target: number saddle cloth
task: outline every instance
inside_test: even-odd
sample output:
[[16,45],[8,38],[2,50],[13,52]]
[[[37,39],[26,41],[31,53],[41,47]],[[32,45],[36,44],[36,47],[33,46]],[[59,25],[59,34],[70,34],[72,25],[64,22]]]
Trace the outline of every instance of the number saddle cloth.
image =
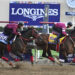
[[[5,43],[3,44],[7,44],[6,39],[7,41],[8,36],[2,33],[0,33],[0,42]],[[12,44],[12,40],[11,39],[10,44]]]

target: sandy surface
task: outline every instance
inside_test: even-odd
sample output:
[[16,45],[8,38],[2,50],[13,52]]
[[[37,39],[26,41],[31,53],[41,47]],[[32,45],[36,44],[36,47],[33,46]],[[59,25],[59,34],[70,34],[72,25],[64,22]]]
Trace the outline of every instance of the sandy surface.
[[[60,66],[55,64],[51,64],[51,65],[50,64],[34,64],[34,66],[31,65],[29,62],[20,62],[20,63],[18,63],[20,66],[18,69],[15,69],[8,66],[8,64],[4,64],[4,67],[0,66],[0,75],[75,75],[75,65],[63,65],[63,66]],[[16,64],[17,64],[17,63]]]

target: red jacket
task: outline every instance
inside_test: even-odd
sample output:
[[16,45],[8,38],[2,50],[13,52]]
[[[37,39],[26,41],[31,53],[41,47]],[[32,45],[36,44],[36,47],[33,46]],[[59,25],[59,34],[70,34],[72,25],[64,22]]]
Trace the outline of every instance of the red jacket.
[[11,23],[13,24],[7,24],[6,27],[13,30],[12,34],[13,33],[17,35],[18,35],[17,28],[18,30],[18,24]]
[[54,25],[58,28],[61,28],[62,30],[62,34],[67,35],[66,30],[66,25],[63,23],[57,23]]

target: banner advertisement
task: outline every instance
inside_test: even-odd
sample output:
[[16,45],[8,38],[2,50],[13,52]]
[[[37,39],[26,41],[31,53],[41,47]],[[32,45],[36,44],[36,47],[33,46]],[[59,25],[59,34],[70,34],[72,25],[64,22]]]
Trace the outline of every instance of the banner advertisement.
[[[43,24],[40,24],[40,21],[43,21],[45,13],[45,9],[44,9],[46,4],[26,4],[22,3],[24,4],[16,3],[10,3],[9,14],[9,21],[28,21],[28,24],[26,25],[38,25],[39,26]],[[60,4],[48,4],[49,6],[48,14],[49,16],[49,22],[60,22]]]

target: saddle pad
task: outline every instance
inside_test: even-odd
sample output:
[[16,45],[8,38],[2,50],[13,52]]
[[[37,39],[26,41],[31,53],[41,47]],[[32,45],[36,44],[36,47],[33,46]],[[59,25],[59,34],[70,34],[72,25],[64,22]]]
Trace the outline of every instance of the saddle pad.
[[[0,35],[0,42],[5,43],[3,44],[7,44],[6,39],[7,41],[8,36],[7,36],[2,33]],[[12,41],[12,39],[10,42],[11,45]]]
[[0,42],[4,42],[2,43],[7,44],[7,42],[6,41],[8,36],[7,36],[2,33],[0,35]]
[[57,35],[50,33],[49,36],[49,43],[55,43],[55,41],[57,37]]
[[2,33],[0,35],[0,40],[6,40],[7,38],[7,36]]
[[[49,43],[55,43],[56,38],[57,40],[57,35],[51,33],[50,35],[49,33]],[[62,40],[66,37],[63,37],[59,39],[59,43],[61,44]]]

